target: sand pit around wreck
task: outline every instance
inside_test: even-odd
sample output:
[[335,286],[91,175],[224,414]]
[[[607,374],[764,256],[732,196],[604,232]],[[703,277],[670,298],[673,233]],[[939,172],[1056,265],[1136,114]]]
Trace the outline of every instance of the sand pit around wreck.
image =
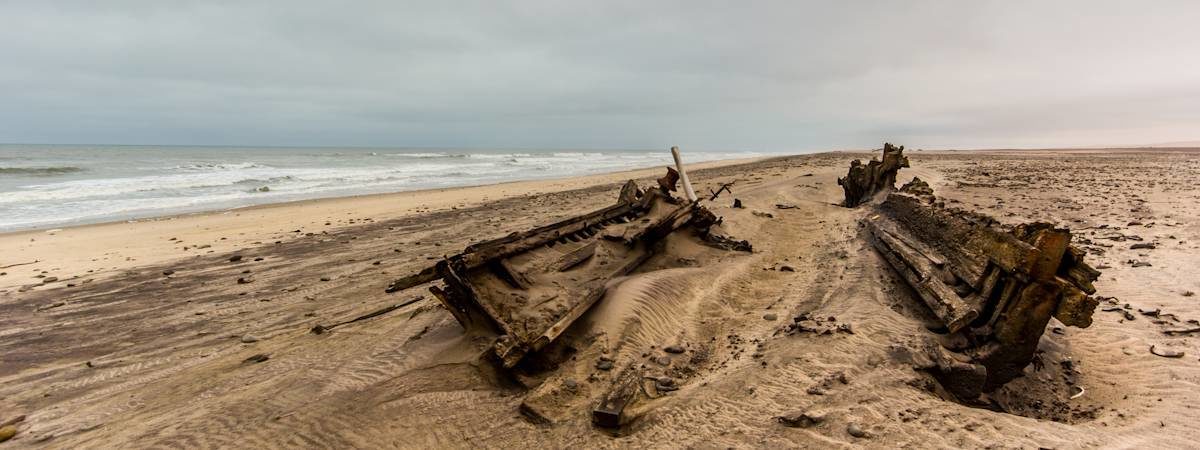
[[[858,445],[881,447],[1183,447],[1190,446],[1200,378],[1200,349],[1192,334],[1166,335],[1166,331],[1196,326],[1200,249],[1200,152],[1109,151],[911,152],[912,168],[901,171],[900,183],[915,175],[931,183],[939,196],[1004,220],[1062,223],[1102,254],[1088,257],[1104,274],[1096,284],[1103,301],[1088,329],[1050,326],[1040,345],[1043,368],[1011,382],[996,394],[1006,412],[970,407],[946,400],[927,379],[895,356],[927,328],[931,315],[860,236],[860,212],[835,206],[842,194],[835,181],[858,154],[838,153],[791,157],[697,171],[691,176],[701,192],[733,181],[733,191],[710,205],[730,234],[755,244],[752,255],[679,244],[669,257],[654,258],[612,290],[568,332],[580,345],[540,385],[565,413],[550,424],[535,424],[518,411],[531,391],[476,360],[483,338],[468,333],[422,288],[384,295],[389,281],[472,243],[609,205],[620,183],[515,197],[463,208],[430,211],[387,220],[357,216],[329,218],[340,225],[306,235],[307,222],[260,244],[147,264],[107,261],[93,273],[46,270],[63,281],[20,292],[13,286],[0,295],[0,422],[25,414],[10,447],[214,446],[503,447],[533,446],[776,447]],[[669,362],[677,388],[647,403],[644,415],[617,435],[592,427],[587,407],[615,373],[597,368],[602,347],[621,358]],[[388,314],[314,336],[308,330],[418,297],[425,298]],[[801,314],[834,328],[847,323],[851,332],[781,333]],[[777,418],[801,411],[816,419],[807,427],[789,427]],[[1150,345],[1182,354],[1178,359],[1150,354]],[[162,243],[164,249],[208,243],[182,235],[187,244]],[[729,207],[735,197],[747,208]],[[677,344],[684,353],[663,351]]]

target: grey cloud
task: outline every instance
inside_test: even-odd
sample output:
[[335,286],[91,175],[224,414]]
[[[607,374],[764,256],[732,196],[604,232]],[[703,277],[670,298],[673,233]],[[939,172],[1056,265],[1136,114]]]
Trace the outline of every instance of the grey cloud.
[[705,148],[793,150],[871,146],[886,138],[924,147],[1084,145],[1193,140],[1198,138],[1200,61],[1199,4],[1192,2],[957,2],[485,2],[129,2],[4,2],[0,11],[0,142],[29,142],[530,147],[659,147],[674,144]]

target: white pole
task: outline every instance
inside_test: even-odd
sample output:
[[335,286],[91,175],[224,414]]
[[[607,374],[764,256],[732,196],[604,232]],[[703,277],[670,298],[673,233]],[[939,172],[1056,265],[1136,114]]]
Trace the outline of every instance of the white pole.
[[683,185],[686,196],[690,202],[696,202],[697,198],[684,167],[681,159],[679,150],[677,146],[673,146],[671,149],[672,155],[674,159],[677,171],[679,172],[680,178]]

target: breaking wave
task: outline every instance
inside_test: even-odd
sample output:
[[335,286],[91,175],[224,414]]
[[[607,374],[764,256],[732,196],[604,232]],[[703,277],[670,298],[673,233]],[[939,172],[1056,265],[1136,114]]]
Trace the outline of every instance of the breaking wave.
[[72,166],[58,166],[56,167],[0,167],[0,175],[22,175],[45,176],[53,176],[81,172],[86,169]]

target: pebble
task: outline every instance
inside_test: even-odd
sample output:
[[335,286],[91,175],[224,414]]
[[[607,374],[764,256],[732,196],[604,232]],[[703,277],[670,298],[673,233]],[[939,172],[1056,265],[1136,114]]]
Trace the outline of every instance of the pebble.
[[237,262],[242,260],[243,256],[241,255],[235,255],[229,258],[229,262]]
[[854,437],[859,438],[865,438],[870,435],[856,423],[852,422],[847,426],[847,433]]
[[250,277],[241,277],[237,279],[237,283],[240,284],[247,284],[252,282],[254,278]]
[[329,277],[328,277],[320,277],[320,281],[326,282],[331,280],[330,279]]
[[773,313],[767,313],[762,316],[764,320],[770,321],[774,321],[778,318],[777,314]]
[[247,358],[242,362],[247,363],[259,363],[264,362],[270,359],[269,354],[257,354]]
[[176,272],[173,270],[165,270],[161,273],[165,276],[169,276],[174,274]]
[[17,429],[14,425],[7,425],[0,428],[0,442],[6,441],[10,439],[16,435]]
[[684,353],[685,349],[679,345],[672,345],[664,348],[663,350],[668,353],[680,354]]
[[42,283],[45,284],[53,282],[58,281],[58,277],[47,277],[42,279]]
[[246,334],[241,337],[241,342],[244,343],[251,343],[258,342],[260,339],[257,337],[250,334]]
[[611,361],[602,359],[596,363],[596,369],[607,371],[613,369],[613,362]]

